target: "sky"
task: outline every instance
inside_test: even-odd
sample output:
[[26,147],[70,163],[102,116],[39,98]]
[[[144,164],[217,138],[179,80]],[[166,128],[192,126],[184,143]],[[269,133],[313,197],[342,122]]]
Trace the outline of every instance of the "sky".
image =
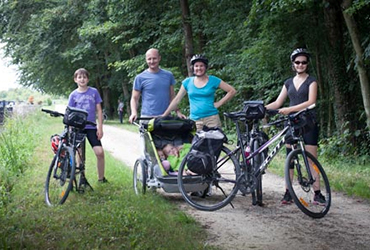
[[8,66],[9,62],[8,63],[9,59],[5,58],[4,57],[2,48],[5,44],[0,44],[0,91],[7,90],[10,88],[14,88],[21,87],[16,83],[17,81],[17,75],[16,66]]

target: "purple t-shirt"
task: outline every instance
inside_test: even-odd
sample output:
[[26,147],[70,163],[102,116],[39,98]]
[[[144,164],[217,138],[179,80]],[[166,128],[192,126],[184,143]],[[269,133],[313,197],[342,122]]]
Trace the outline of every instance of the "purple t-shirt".
[[[96,105],[102,102],[101,96],[100,95],[96,88],[90,87],[88,87],[87,91],[83,92],[78,92],[78,90],[77,89],[72,92],[69,96],[68,106],[73,107],[79,108],[87,111],[88,115],[87,120],[89,121],[96,122]],[[96,128],[94,126],[90,125],[86,125],[85,129],[94,128]]]

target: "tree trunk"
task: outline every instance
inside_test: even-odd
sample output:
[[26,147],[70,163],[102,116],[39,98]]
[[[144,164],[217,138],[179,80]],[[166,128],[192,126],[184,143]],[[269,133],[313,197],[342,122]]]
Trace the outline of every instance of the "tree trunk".
[[131,98],[128,86],[128,82],[124,82],[126,81],[122,82],[122,88],[124,99],[124,104],[126,108],[126,112],[128,115],[129,116],[131,115],[130,104],[130,96]]
[[328,38],[331,48],[328,58],[328,70],[329,80],[333,88],[334,100],[334,108],[336,120],[337,131],[343,132],[350,123],[349,115],[349,101],[350,95],[347,86],[348,81],[346,71],[346,66],[343,53],[344,49],[343,42],[342,22],[340,6],[337,0],[324,0],[324,10],[325,24]]
[[363,59],[364,52],[361,46],[360,37],[356,22],[352,15],[348,14],[346,11],[352,4],[352,0],[343,0],[342,5],[342,10],[343,16],[345,21],[351,38],[352,44],[356,54],[357,58],[357,67],[361,88],[363,103],[366,115],[366,121],[368,130],[370,130],[370,85]]
[[185,55],[187,66],[188,72],[188,76],[190,76],[193,74],[190,63],[191,56],[193,55],[193,36],[191,23],[189,6],[188,1],[189,0],[180,0],[180,2],[182,13],[182,19],[184,31],[185,43]]

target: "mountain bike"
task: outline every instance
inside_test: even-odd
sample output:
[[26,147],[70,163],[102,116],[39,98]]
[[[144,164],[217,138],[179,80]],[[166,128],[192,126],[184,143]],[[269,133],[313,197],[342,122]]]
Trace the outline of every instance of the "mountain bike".
[[[285,163],[285,180],[291,195],[295,203],[302,212],[314,218],[321,218],[325,216],[330,209],[331,201],[331,194],[329,182],[325,172],[318,160],[313,155],[306,151],[302,135],[308,124],[308,112],[315,107],[313,105],[294,114],[285,116],[281,115],[277,120],[270,123],[266,126],[274,126],[283,125],[284,127],[270,139],[256,149],[252,150],[247,157],[244,153],[244,146],[246,143],[243,139],[243,134],[238,123],[247,119],[246,111],[241,111],[226,113],[223,114],[235,123],[238,140],[238,147],[218,161],[226,162],[234,155],[241,155],[241,162],[240,166],[242,170],[240,175],[237,180],[240,189],[249,190],[252,194],[257,189],[261,176],[265,171],[268,165],[277,154],[284,144],[288,142],[292,145],[292,151],[288,156]],[[255,161],[252,172],[248,167],[247,163],[259,155],[266,154],[266,149],[277,141],[276,145],[263,161]],[[320,190],[326,199],[324,203],[317,202],[314,197],[314,191]],[[222,180],[233,183],[233,180]]]
[[41,111],[49,114],[53,117],[63,117],[63,122],[65,125],[63,132],[59,135],[54,135],[51,137],[52,143],[52,148],[55,154],[50,165],[47,175],[45,185],[45,201],[49,206],[53,206],[63,204],[66,200],[71,190],[75,187],[75,190],[79,193],[84,193],[87,188],[93,190],[85,175],[85,144],[86,134],[82,133],[86,124],[97,125],[93,122],[87,121],[87,112],[83,110],[75,108],[67,107],[65,114],[50,110],[42,109]]
[[[249,160],[247,160],[245,165],[240,153],[244,153],[247,158],[250,154],[250,153],[255,151],[261,146],[268,140],[268,136],[265,132],[261,130],[261,121],[264,117],[264,110],[263,101],[246,101],[242,104],[244,105],[243,112],[245,113],[245,117],[241,117],[238,121],[242,122],[242,127],[240,127],[241,140],[238,140],[237,145],[241,147],[244,150],[237,151],[237,158],[241,166],[241,171],[245,171],[249,173],[249,175],[256,170],[265,159],[267,155],[268,149],[267,149],[262,153],[256,155]],[[252,204],[263,206],[262,179],[262,174],[256,180],[255,184],[255,188],[249,188],[248,185],[239,185],[239,189],[243,195],[250,194],[252,195]],[[249,183],[254,183],[252,179]],[[243,181],[248,181],[247,179]]]

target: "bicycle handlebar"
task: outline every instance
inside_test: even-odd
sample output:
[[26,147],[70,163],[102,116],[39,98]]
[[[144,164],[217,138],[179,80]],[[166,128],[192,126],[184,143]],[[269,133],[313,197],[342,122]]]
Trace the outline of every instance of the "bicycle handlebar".
[[[51,115],[49,116],[56,117],[64,117],[64,114],[56,111],[45,109],[42,108],[41,111],[47,113]],[[86,121],[86,125],[87,124],[91,125],[96,126],[96,123],[91,121]]]
[[[266,127],[270,127],[270,126],[279,124],[288,120],[289,119],[291,120],[300,115],[301,113],[306,112],[314,108],[315,108],[316,104],[314,103],[308,107],[301,110],[295,113],[287,115],[280,115],[280,119],[277,120],[272,122],[265,125],[263,126]],[[274,115],[279,114],[278,111],[279,110],[266,110],[269,114]]]
[[62,113],[60,113],[56,111],[45,109],[42,108],[41,111],[47,113],[51,115],[49,116],[55,117],[59,117],[59,116],[63,117],[65,115]]

